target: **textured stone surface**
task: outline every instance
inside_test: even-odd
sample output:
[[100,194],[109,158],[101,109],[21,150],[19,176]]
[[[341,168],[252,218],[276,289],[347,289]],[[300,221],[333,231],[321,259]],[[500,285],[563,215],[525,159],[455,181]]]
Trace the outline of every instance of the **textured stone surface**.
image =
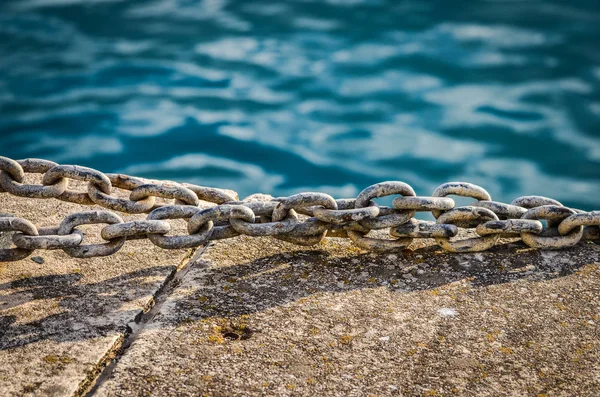
[[[0,263],[0,370],[0,396],[38,395],[69,396],[83,392],[104,366],[104,362],[118,350],[130,323],[152,304],[153,296],[189,254],[189,250],[167,251],[156,248],[147,241],[129,241],[119,253],[111,257],[87,259],[70,258],[63,251],[37,251],[30,257],[17,262]],[[55,226],[69,213],[100,207],[84,207],[55,200],[38,200],[17,198],[0,193],[0,212],[22,216],[40,226]],[[80,229],[87,233],[86,240],[98,243],[100,226],[84,226]],[[11,243],[6,233],[0,233],[0,244],[4,247]],[[136,219],[141,217],[125,216],[125,219]]]
[[[308,395],[324,396],[467,395],[595,396],[600,394],[600,247],[586,243],[572,249],[556,252],[541,252],[510,243],[481,254],[445,254],[429,240],[422,240],[403,253],[379,255],[364,253],[345,240],[331,239],[310,250],[273,239],[240,237],[214,244],[182,271],[175,273],[190,261],[191,251],[162,251],[146,241],[129,241],[118,254],[107,258],[72,259],[60,251],[38,251],[25,260],[0,265],[0,396],[41,395],[84,395],[101,371],[105,370],[90,395],[219,396]],[[20,215],[42,226],[57,225],[65,215],[86,208],[53,200],[26,200],[0,194],[0,212]],[[82,226],[88,242],[98,241],[99,226]],[[148,312],[159,290],[174,276],[158,305]],[[0,234],[0,246],[11,243],[8,234]],[[106,370],[103,365],[116,356],[117,360]],[[128,345],[121,356],[120,350],[127,335]]]
[[301,248],[273,239],[240,237],[210,246],[168,298],[158,314],[142,330],[96,391],[96,395],[175,396],[183,395],[240,396],[286,395],[329,396],[439,396],[456,395],[479,396],[597,396],[600,392],[600,248],[588,243],[561,252],[539,252],[517,244],[506,244],[484,254],[447,254],[424,243],[420,250],[391,255],[366,254],[339,239],[331,239],[314,249]]

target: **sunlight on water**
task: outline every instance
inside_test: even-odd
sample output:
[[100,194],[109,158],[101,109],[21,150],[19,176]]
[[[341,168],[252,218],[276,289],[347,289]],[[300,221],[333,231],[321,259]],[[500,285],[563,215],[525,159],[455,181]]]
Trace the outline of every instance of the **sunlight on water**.
[[243,196],[260,191],[279,196],[307,190],[323,190],[337,197],[351,197],[368,185],[385,180],[402,180],[412,185],[418,194],[429,195],[437,185],[450,180],[466,180],[485,186],[496,200],[506,201],[523,194],[545,194],[581,209],[600,209],[600,7],[596,1],[484,1],[456,3],[444,1],[348,0],[281,1],[171,0],[3,0],[0,9],[0,154],[15,158],[40,157],[63,163],[76,163],[108,171],[235,189]]

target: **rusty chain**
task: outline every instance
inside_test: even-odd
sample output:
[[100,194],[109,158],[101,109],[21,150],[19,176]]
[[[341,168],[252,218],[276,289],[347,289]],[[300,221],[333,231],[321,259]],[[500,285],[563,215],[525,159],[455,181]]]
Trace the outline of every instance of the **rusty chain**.
[[[72,257],[84,258],[113,255],[130,239],[147,239],[157,246],[166,249],[195,248],[213,241],[240,236],[268,236],[305,246],[319,244],[326,236],[348,238],[361,249],[382,252],[406,249],[414,239],[431,238],[448,252],[476,252],[486,250],[496,245],[501,237],[519,238],[530,247],[538,249],[561,249],[573,246],[584,240],[600,242],[600,211],[586,212],[565,207],[558,201],[543,196],[525,196],[517,198],[509,204],[493,201],[489,193],[480,186],[464,182],[450,182],[437,187],[430,197],[417,196],[411,186],[401,181],[387,181],[367,187],[354,199],[335,199],[328,194],[311,192],[276,198],[259,194],[240,200],[235,192],[183,183],[150,180],[119,174],[106,174],[90,168],[73,165],[61,165],[42,159],[14,160],[0,156],[0,192],[22,197],[44,199],[52,198],[84,205],[97,205],[106,209],[80,212],[69,215],[56,227],[38,228],[28,220],[16,217],[0,217],[0,231],[14,232],[12,236],[13,248],[0,250],[0,261],[16,261],[27,257],[37,250],[62,250]],[[104,244],[85,244],[84,235],[77,227],[86,224],[106,224],[99,234]],[[168,235],[173,231],[168,219],[184,219],[188,230],[181,235]],[[133,214],[148,213],[146,219],[127,222],[112,211]],[[456,207],[451,195],[476,199],[471,205]],[[69,180],[87,182],[87,191],[81,192],[69,189]],[[436,222],[422,221],[414,218],[415,212],[431,212]],[[28,173],[41,174],[41,184],[26,184],[25,179]],[[378,205],[374,199],[395,195],[391,207]],[[371,230],[389,229],[389,238],[368,236]],[[460,228],[472,231],[472,237],[457,239]],[[129,192],[129,198],[117,197],[115,189]]]

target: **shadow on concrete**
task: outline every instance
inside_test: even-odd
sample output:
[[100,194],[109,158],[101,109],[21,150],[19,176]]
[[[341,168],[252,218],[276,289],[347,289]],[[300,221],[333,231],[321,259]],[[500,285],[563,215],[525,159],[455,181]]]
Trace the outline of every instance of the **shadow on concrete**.
[[191,272],[185,288],[192,286],[196,293],[177,302],[176,313],[170,313],[175,322],[195,320],[208,317],[232,317],[264,310],[323,292],[338,293],[370,288],[384,287],[399,293],[433,289],[462,280],[468,279],[474,288],[526,279],[533,281],[542,281],[570,275],[586,264],[598,261],[600,252],[596,248],[580,246],[558,252],[544,252],[530,249],[521,243],[512,243],[498,246],[484,253],[454,254],[441,253],[438,246],[392,255],[363,254],[341,257],[335,257],[325,250],[302,250],[269,256],[237,265],[212,267],[210,263],[205,263],[206,268],[202,271]]
[[[533,281],[542,281],[569,275],[584,265],[598,260],[599,249],[580,246],[554,253],[526,249],[521,243],[499,245],[486,253],[472,254],[441,254],[438,247],[428,247],[395,255],[358,254],[338,257],[325,250],[299,250],[268,256],[232,266],[214,266],[209,262],[201,260],[194,265],[185,280],[186,285],[194,288],[193,294],[176,302],[176,310],[167,317],[175,323],[209,317],[233,317],[265,310],[322,292],[336,293],[362,289],[384,287],[399,293],[433,289],[468,278],[472,286],[479,287],[504,283],[526,278]],[[146,277],[160,276],[164,278],[173,267],[163,266],[150,268],[126,274],[97,283],[85,284],[82,275],[77,273],[26,278],[0,285],[0,306],[3,310],[29,304],[37,300],[56,299],[58,312],[31,322],[22,322],[12,315],[0,316],[0,351],[43,340],[66,341],[85,340],[118,332],[127,333],[127,323],[138,320],[142,314],[138,305],[124,309],[125,304],[152,294],[152,287],[139,288]]]
[[127,329],[127,324],[141,315],[140,306],[133,304],[127,308],[123,306],[140,298],[146,298],[156,290],[155,284],[148,284],[147,288],[140,286],[150,278],[159,276],[164,279],[166,274],[174,271],[174,266],[158,266],[125,274],[96,283],[86,283],[83,275],[76,273],[24,278],[0,285],[0,309],[5,310],[19,306],[19,314],[39,317],[38,308],[31,304],[38,300],[56,299],[51,310],[58,313],[49,315],[30,322],[23,322],[13,315],[0,316],[0,350],[5,350],[46,339],[54,340],[59,342],[89,339],[117,332],[124,333]]

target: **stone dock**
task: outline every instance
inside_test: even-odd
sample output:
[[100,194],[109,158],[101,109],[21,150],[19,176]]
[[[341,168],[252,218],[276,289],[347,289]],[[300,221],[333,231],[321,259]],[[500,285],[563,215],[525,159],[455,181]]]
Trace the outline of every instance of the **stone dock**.
[[[298,247],[275,239],[241,237],[193,250],[164,251],[143,240],[128,241],[122,250],[109,258],[73,259],[61,251],[39,251],[25,260],[0,265],[0,396],[599,396],[600,388],[600,246],[590,242],[559,252],[530,250],[522,244],[508,241],[489,252],[474,254],[447,254],[428,239],[398,254],[370,254],[355,248],[347,240],[332,238],[315,247]],[[0,212],[22,216],[41,226],[57,225],[69,213],[85,210],[80,206],[53,200],[20,199],[0,193]],[[99,225],[79,228],[88,236],[98,236]],[[0,235],[1,246],[10,245],[10,235]],[[125,216],[126,221],[144,216]]]

